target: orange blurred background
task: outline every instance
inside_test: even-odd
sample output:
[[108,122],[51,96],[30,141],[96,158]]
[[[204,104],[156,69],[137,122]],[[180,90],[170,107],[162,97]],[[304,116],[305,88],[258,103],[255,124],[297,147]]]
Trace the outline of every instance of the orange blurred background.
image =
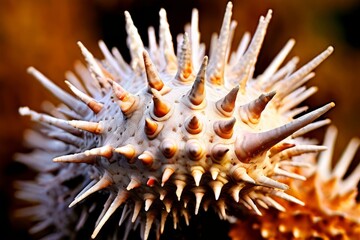
[[[5,239],[25,239],[21,232],[13,232],[22,228],[10,215],[13,204],[13,189],[11,183],[14,179],[23,179],[28,177],[28,170],[20,164],[13,163],[12,156],[15,152],[25,150],[22,146],[22,134],[25,128],[31,125],[27,118],[21,118],[17,112],[19,107],[27,105],[38,111],[43,100],[51,100],[57,102],[38,82],[26,74],[26,67],[34,66],[65,89],[64,72],[71,69],[76,59],[83,59],[75,43],[80,39],[95,56],[102,58],[96,42],[102,38],[109,47],[117,46],[127,59],[129,58],[125,42],[126,37],[123,12],[128,9],[146,44],[148,25],[158,26],[158,11],[162,6],[167,10],[170,27],[174,37],[183,31],[184,24],[190,21],[191,9],[195,7],[199,9],[201,38],[208,47],[212,32],[219,30],[227,1],[205,0],[162,1],[156,0],[49,0],[45,1],[9,0],[0,0],[0,101],[1,105],[0,118],[0,186],[1,226],[6,226]],[[327,115],[340,130],[335,156],[339,156],[341,151],[352,136],[360,136],[360,44],[360,33],[357,23],[360,12],[360,0],[314,1],[306,0],[300,1],[266,0],[242,1],[234,0],[233,18],[239,22],[232,47],[236,47],[244,31],[254,32],[259,16],[265,14],[270,7],[274,12],[257,66],[257,73],[261,73],[289,38],[295,38],[296,44],[290,56],[299,55],[301,66],[330,45],[335,47],[334,54],[316,70],[316,77],[308,84],[319,86],[319,91],[306,102],[312,109],[333,100],[338,105]],[[324,131],[319,131],[320,138]]]

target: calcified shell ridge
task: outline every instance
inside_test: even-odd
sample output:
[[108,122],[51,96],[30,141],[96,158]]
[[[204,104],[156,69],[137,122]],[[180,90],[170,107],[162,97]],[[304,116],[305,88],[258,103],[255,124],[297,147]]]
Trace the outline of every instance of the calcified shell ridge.
[[[228,2],[218,38],[214,37],[209,50],[209,60],[205,53],[205,46],[200,41],[197,10],[193,10],[191,23],[185,27],[185,32],[177,37],[178,48],[176,55],[165,10],[160,10],[159,40],[157,41],[153,28],[149,28],[149,46],[145,48],[129,13],[125,11],[127,38],[131,59],[129,64],[124,61],[119,51],[115,48],[110,51],[101,40],[99,46],[106,59],[98,60],[79,42],[79,46],[87,63],[87,67],[78,62],[75,73],[68,72],[66,83],[73,94],[64,91],[31,66],[28,71],[63,103],[56,107],[49,103],[44,104],[44,113],[39,113],[26,107],[20,108],[20,113],[39,123],[39,127],[26,133],[26,140],[34,150],[30,154],[17,154],[17,159],[40,172],[36,183],[18,183],[31,186],[32,191],[20,186],[19,197],[40,203],[34,207],[19,211],[19,215],[32,216],[38,223],[32,232],[39,232],[51,226],[65,225],[54,219],[49,219],[45,213],[51,211],[44,205],[57,206],[54,216],[60,208],[63,216],[56,216],[76,225],[76,229],[81,229],[96,205],[95,196],[106,195],[107,199],[95,225],[91,237],[95,238],[110,218],[116,218],[126,226],[123,234],[125,239],[131,229],[140,227],[143,240],[147,239],[152,228],[158,237],[163,233],[166,221],[170,219],[175,229],[181,217],[188,225],[192,215],[212,207],[221,219],[227,219],[240,210],[261,215],[258,203],[278,209],[283,208],[274,198],[280,198],[302,205],[303,202],[287,193],[289,186],[284,182],[288,178],[303,180],[307,179],[294,170],[308,165],[300,162],[309,154],[323,151],[327,147],[314,145],[312,141],[301,137],[307,132],[327,124],[328,120],[314,121],[333,107],[331,103],[298,117],[293,117],[306,111],[307,107],[296,106],[317,91],[315,87],[308,88],[303,85],[314,76],[313,70],[332,53],[333,47],[328,48],[296,71],[297,56],[283,63],[294,44],[294,40],[289,40],[263,74],[254,78],[253,74],[257,58],[272,14],[271,9],[260,21],[251,40],[249,33],[245,33],[236,51],[229,51],[237,22],[232,19],[232,3]],[[54,239],[76,234],[61,230],[51,235]],[[299,156],[300,163],[291,160],[295,156]],[[56,197],[50,200],[49,191]],[[288,170],[287,165],[296,166]]]

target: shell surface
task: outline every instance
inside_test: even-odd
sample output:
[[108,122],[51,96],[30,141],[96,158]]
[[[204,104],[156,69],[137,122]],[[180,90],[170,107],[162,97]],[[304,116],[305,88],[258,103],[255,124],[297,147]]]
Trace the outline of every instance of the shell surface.
[[[304,176],[286,168],[293,156],[324,151],[325,147],[316,145],[301,136],[305,133],[326,124],[323,120],[311,123],[335,105],[330,103],[299,117],[294,118],[308,108],[296,106],[316,92],[316,88],[302,86],[315,75],[311,72],[332,53],[333,47],[328,48],[301,68],[296,70],[297,57],[283,64],[295,41],[290,39],[263,74],[254,78],[253,74],[257,58],[272,14],[271,10],[261,19],[251,41],[249,35],[245,34],[236,51],[230,54],[231,40],[237,23],[232,18],[232,3],[228,2],[219,36],[211,45],[208,58],[205,54],[205,47],[200,42],[198,27],[198,12],[194,9],[190,25],[178,39],[178,47],[176,55],[165,10],[160,10],[159,42],[157,41],[153,29],[149,27],[149,47],[145,47],[129,13],[125,12],[126,25],[131,61],[128,65],[115,47],[111,52],[101,40],[99,46],[105,56],[104,60],[96,59],[79,41],[79,46],[88,65],[76,64],[76,74],[68,74],[66,82],[73,95],[61,89],[33,67],[28,71],[63,103],[58,107],[50,106],[42,114],[23,106],[19,114],[28,116],[40,126],[34,130],[28,131],[25,138],[35,150],[28,154],[18,154],[15,158],[40,172],[36,183],[20,183],[19,197],[40,203],[34,207],[18,211],[19,215],[32,217],[37,223],[31,231],[35,233],[44,232],[51,227],[57,229],[49,235],[54,239],[67,237],[76,238],[76,233],[90,224],[95,227],[90,237],[114,235],[100,231],[111,219],[115,219],[125,226],[122,234],[125,240],[131,229],[140,227],[142,239],[147,239],[153,228],[158,238],[163,232],[168,218],[176,229],[181,217],[189,224],[191,216],[211,207],[223,219],[227,219],[240,211],[262,215],[255,200],[260,198],[262,206],[280,208],[274,198],[280,198],[302,205],[302,201],[288,194],[287,178],[305,180]],[[98,214],[97,222],[91,222],[90,217]],[[49,214],[59,217],[49,219]]]

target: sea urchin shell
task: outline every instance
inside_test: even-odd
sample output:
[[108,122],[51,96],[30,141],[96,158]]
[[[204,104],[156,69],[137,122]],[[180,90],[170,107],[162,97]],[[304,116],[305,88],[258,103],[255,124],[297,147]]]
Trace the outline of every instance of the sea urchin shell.
[[[166,219],[171,218],[175,229],[181,215],[189,224],[189,218],[203,209],[213,208],[223,220],[240,209],[262,215],[253,198],[263,199],[262,204],[276,208],[280,206],[272,197],[276,196],[299,204],[304,204],[299,200],[287,194],[288,185],[283,182],[284,177],[304,179],[301,175],[282,169],[282,161],[303,153],[324,151],[325,147],[313,145],[301,137],[303,133],[320,125],[312,122],[332,108],[334,104],[330,103],[298,118],[292,118],[305,110],[296,106],[315,92],[316,88],[307,88],[303,86],[313,75],[312,71],[334,51],[331,46],[296,72],[296,57],[280,68],[295,41],[290,40],[262,75],[253,78],[255,64],[272,14],[271,10],[261,19],[250,43],[248,34],[244,35],[237,51],[230,55],[231,40],[237,23],[232,18],[232,3],[228,2],[218,39],[212,42],[209,59],[204,54],[205,50],[199,39],[197,10],[193,11],[191,24],[178,39],[179,45],[176,55],[164,8],[160,10],[159,39],[157,43],[153,28],[149,29],[149,48],[144,46],[129,13],[125,12],[126,28],[131,59],[130,64],[125,63],[116,47],[110,52],[103,42],[98,43],[106,59],[98,61],[79,41],[79,46],[87,62],[87,69],[82,65],[76,65],[76,72],[80,79],[74,74],[68,74],[66,82],[75,97],[60,88],[34,68],[29,68],[29,72],[63,103],[58,108],[50,107],[46,113],[38,113],[26,107],[20,108],[20,113],[39,123],[40,127],[26,137],[27,141],[33,144],[35,150],[29,154],[18,154],[17,159],[40,171],[38,181],[47,188],[35,189],[31,195],[25,186],[18,195],[40,202],[36,209],[44,210],[44,195],[54,191],[56,196],[66,193],[67,198],[58,203],[62,210],[67,203],[78,215],[77,229],[81,229],[94,208],[100,207],[92,197],[104,194],[108,196],[91,237],[95,238],[110,218],[119,218],[122,225],[126,223],[125,238],[131,229],[140,225],[143,239],[147,239],[151,229],[155,229],[158,237],[163,232]],[[35,214],[38,224],[35,232],[60,223],[52,222],[41,212]],[[37,211],[29,209],[18,212],[23,215],[32,215]],[[61,193],[54,180],[61,186],[67,186]],[[53,180],[48,183],[41,180],[46,176]],[[53,237],[61,237],[63,233],[53,233]],[[75,195],[71,203],[68,198]],[[75,218],[69,214],[66,218]]]

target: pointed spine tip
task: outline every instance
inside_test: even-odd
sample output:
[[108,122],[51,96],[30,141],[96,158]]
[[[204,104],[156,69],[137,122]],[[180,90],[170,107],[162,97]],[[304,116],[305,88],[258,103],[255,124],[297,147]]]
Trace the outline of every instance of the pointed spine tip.
[[31,66],[27,68],[27,73],[33,75],[34,75],[34,74],[37,70],[32,66]]
[[102,134],[104,130],[103,128],[103,124],[100,122],[91,122],[79,120],[71,120],[67,122],[74,127],[91,133],[98,134]]
[[219,36],[216,42],[216,48],[211,56],[208,72],[209,78],[209,82],[214,85],[220,87],[224,85],[224,78],[225,68],[227,60],[227,57],[231,43],[232,37],[232,33],[233,29],[236,25],[235,21],[231,21],[232,13],[232,8],[233,6],[231,2],[228,2],[223,19],[221,27]]
[[141,210],[142,205],[142,201],[138,200],[136,201],[135,201],[133,214],[131,220],[132,224],[133,223],[136,221],[137,217],[139,214]]
[[193,81],[194,77],[193,70],[191,46],[189,41],[189,37],[187,32],[185,32],[183,36],[183,40],[181,44],[181,48],[178,50],[180,51],[178,59],[178,71],[175,78],[181,83],[185,84],[191,81]]
[[159,91],[160,91],[163,89],[164,85],[163,81],[160,78],[158,72],[155,67],[151,60],[151,59],[147,51],[145,49],[143,52],[143,56],[146,74],[148,83],[150,88],[153,88]]
[[229,190],[230,195],[233,197],[234,201],[238,203],[240,199],[239,195],[240,191],[242,188],[242,186],[237,184],[238,185],[235,185],[231,188]]
[[201,132],[203,128],[202,122],[199,119],[196,115],[193,115],[186,120],[185,124],[185,128],[188,133],[193,134],[197,134]]
[[145,118],[145,122],[144,131],[148,138],[150,139],[154,139],[158,134],[161,131],[162,127],[158,122],[154,121],[153,120],[149,118]]
[[143,153],[138,156],[138,159],[141,161],[144,166],[151,166],[153,164],[154,160],[153,154],[152,153],[148,151],[144,151]]
[[225,116],[228,117],[232,116],[233,111],[234,111],[237,95],[239,91],[239,86],[236,86],[223,98],[216,102],[216,107],[219,111],[221,113]]
[[257,124],[259,121],[262,113],[265,109],[268,103],[272,100],[276,93],[277,92],[273,91],[268,93],[262,94],[256,99],[247,104],[240,107],[239,110],[240,116],[243,122],[246,123]]
[[151,92],[153,96],[153,109],[152,113],[154,118],[160,120],[164,120],[170,117],[172,108],[170,104],[171,103],[166,102],[159,92],[157,90],[152,88],[151,91]]
[[173,73],[177,67],[177,60],[174,52],[174,48],[173,44],[172,37],[167,19],[167,15],[165,9],[162,8],[159,13],[160,18],[159,37],[159,47],[160,53],[164,58],[166,64],[166,68],[165,71]]
[[220,181],[214,180],[216,181],[211,181],[209,185],[210,185],[213,190],[214,194],[215,200],[219,200],[220,195],[222,190],[222,188],[224,184]]
[[256,184],[258,184],[272,188],[274,188],[284,190],[288,190],[289,188],[289,186],[283,183],[277,181],[271,178],[267,177],[263,175],[259,176],[254,180],[256,180]]
[[181,200],[181,196],[184,189],[186,185],[186,182],[182,180],[175,180],[176,190],[176,195],[178,199],[179,202]]
[[116,82],[112,80],[108,79],[108,82],[112,88],[116,98],[119,100],[120,100],[119,105],[120,108],[124,115],[128,115],[132,113],[132,112],[136,110],[138,100],[137,97],[126,91],[121,85]]
[[235,119],[234,117],[229,120],[220,120],[215,122],[213,127],[216,134],[221,137],[226,139],[230,139],[233,135],[233,129],[235,125],[236,121],[236,117]]
[[131,179],[127,187],[126,188],[127,191],[129,191],[133,189],[137,188],[141,186],[141,182],[137,179],[135,177],[131,177]]
[[199,161],[204,155],[204,149],[202,145],[198,140],[194,139],[191,139],[186,142],[185,149],[187,154],[190,159],[191,160],[195,161]]
[[102,104],[98,102],[94,99],[86,94],[82,92],[69,82],[70,81],[65,80],[65,82],[73,93],[83,102],[96,114],[100,112],[103,108],[103,104]]
[[126,20],[130,22],[131,21],[132,22],[131,16],[129,12],[126,10],[124,11],[124,15],[126,19]]
[[201,203],[202,200],[206,190],[204,188],[200,187],[197,187],[192,190],[194,193],[196,199],[195,210],[195,215],[197,215],[198,214]]
[[97,61],[92,54],[84,45],[81,41],[78,41],[77,44],[81,51],[84,57],[89,66],[89,68],[94,75],[95,73],[95,77],[97,77],[100,81],[104,79],[105,77],[105,76],[102,70]]
[[225,145],[218,143],[220,144],[217,144],[212,147],[211,154],[214,160],[217,161],[221,161],[225,156],[230,149]]
[[27,116],[31,114],[31,112],[30,108],[26,106],[27,107],[20,107],[18,110],[18,111],[21,116]]
[[246,182],[250,183],[255,184],[255,180],[248,175],[246,169],[242,167],[236,166],[231,170],[231,173],[232,177],[235,181],[240,182]]
[[191,175],[193,176],[195,183],[195,184],[197,187],[201,184],[200,183],[202,176],[204,173],[205,172],[203,168],[199,166],[200,167],[192,167],[191,171]]
[[211,177],[213,180],[216,180],[220,172],[220,169],[216,167],[212,166],[214,167],[211,167],[209,171],[210,171]]
[[172,203],[173,203],[172,199],[170,198],[168,198],[164,200],[163,203],[165,207],[166,212],[169,213],[171,212]]
[[162,176],[162,185],[161,183],[162,187],[163,187],[166,182],[168,181],[171,176],[175,171],[174,169],[170,168],[165,168],[165,169]]
[[52,160],[55,162],[78,163],[95,163],[97,159],[97,157],[104,157],[108,159],[112,158],[113,152],[113,148],[110,146],[102,146],[104,147],[95,148],[88,150],[85,151],[81,153],[72,154],[63,156],[57,157]]
[[76,196],[74,200],[70,203],[69,208],[73,207],[75,205],[86,198],[90,195],[96,192],[106,188],[114,184],[113,180],[109,174],[110,173],[105,172],[105,173],[98,182],[94,183],[96,184],[92,186],[86,190],[85,189],[77,196]]
[[128,159],[128,163],[130,160],[130,162],[134,159],[135,155],[136,154],[135,149],[131,144],[127,144],[127,145],[116,148],[115,147],[115,152],[116,152],[124,156]]
[[272,16],[273,10],[271,9],[269,9],[266,16],[266,19],[270,20]]
[[160,148],[162,153],[166,158],[170,158],[174,156],[177,150],[177,148],[176,144],[173,140],[169,139],[166,139],[161,143]]
[[191,89],[188,94],[187,97],[192,106],[199,107],[203,107],[204,102],[205,98],[205,80],[207,61],[207,56],[205,56],[203,62],[196,78],[193,84]]
[[248,162],[254,157],[268,150],[276,144],[283,140],[292,134],[296,131],[310,123],[328,111],[336,105],[332,102],[325,105],[284,125],[271,130],[265,132],[255,133],[246,133],[237,136],[235,143],[235,153],[238,159],[243,162]]
[[92,164],[96,162],[96,156],[91,155],[87,155],[84,153],[78,153],[76,154],[66,155],[57,157],[53,159],[53,162],[62,163],[83,163]]
[[145,203],[144,210],[147,212],[150,208],[154,200],[151,198],[147,198],[146,200],[145,198]]
[[333,46],[329,46],[326,51],[330,54],[334,51],[334,47]]

